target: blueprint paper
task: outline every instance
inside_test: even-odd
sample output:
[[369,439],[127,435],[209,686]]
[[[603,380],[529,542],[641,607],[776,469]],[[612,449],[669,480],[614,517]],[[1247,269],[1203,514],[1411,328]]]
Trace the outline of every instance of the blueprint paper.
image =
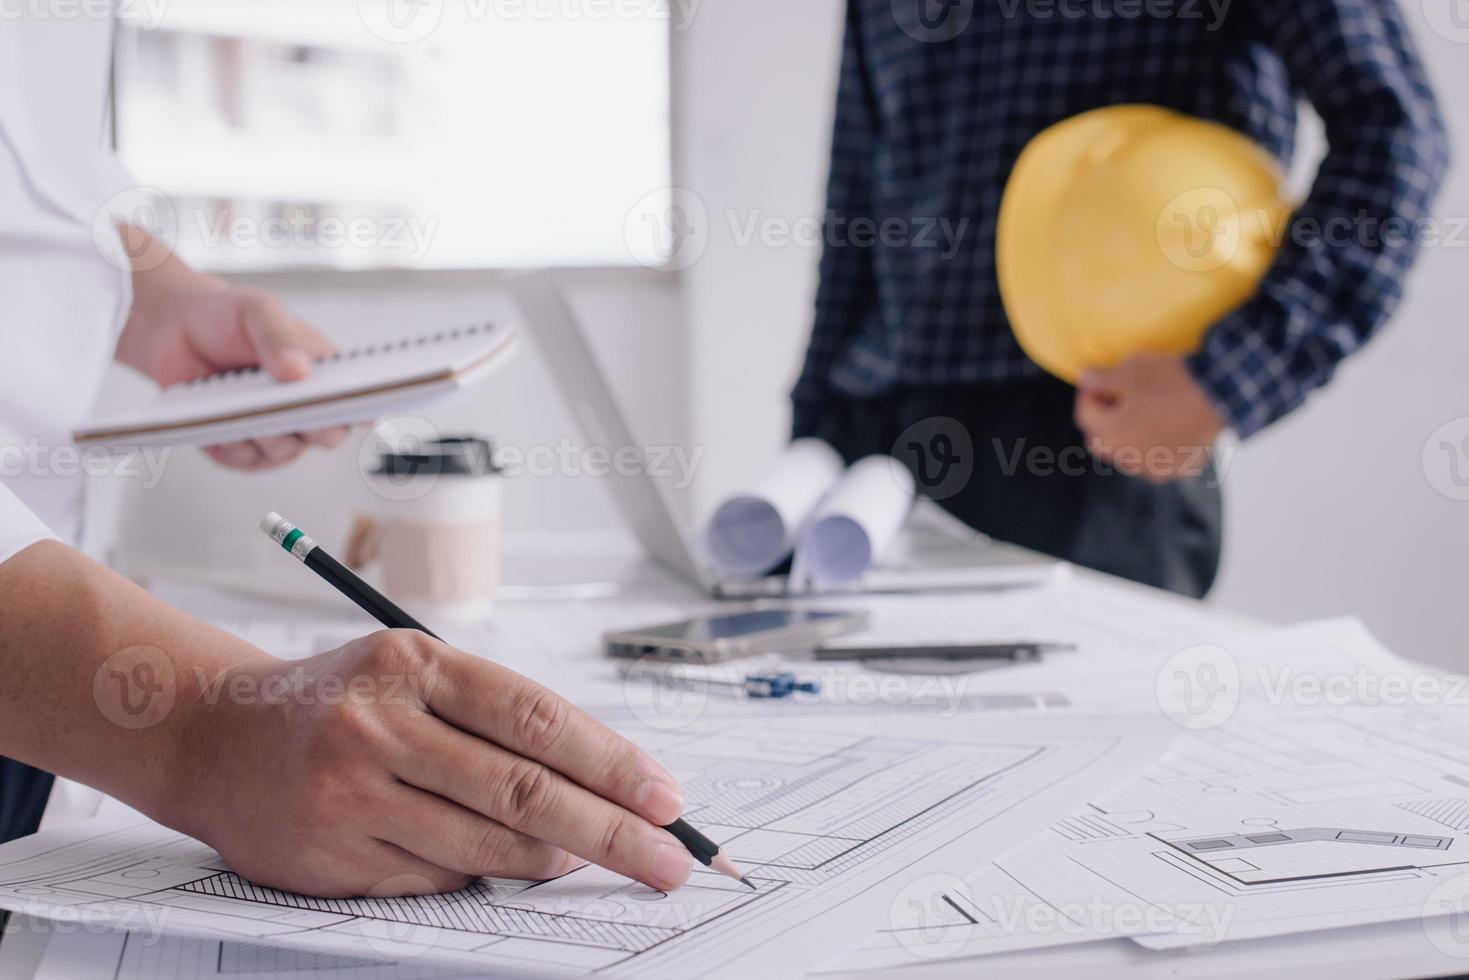
[[907,520],[917,496],[913,476],[903,464],[889,456],[870,456],[852,465],[817,507],[810,519],[810,525],[797,546],[792,576],[797,583],[812,582],[822,585],[842,585],[856,582],[883,558]]
[[107,819],[62,828],[0,847],[0,907],[58,920],[108,924],[148,933],[260,943],[314,953],[387,958],[416,965],[489,968],[506,973],[668,977],[741,977],[768,971],[801,972],[840,947],[841,938],[885,919],[897,893],[932,873],[977,866],[1024,841],[1040,826],[1139,771],[1171,743],[1175,734],[1155,719],[1126,716],[957,717],[944,724],[922,715],[771,721],[752,733],[750,726],[712,717],[668,731],[637,729],[631,733],[684,782],[691,822],[723,845],[759,887],[758,892],[701,869],[686,888],[666,896],[592,866],[545,884],[485,879],[456,895],[394,900],[316,900],[258,887],[233,875],[207,847],[150,822]]
[[716,508],[705,530],[705,549],[717,571],[739,578],[755,578],[773,570],[792,553],[798,538],[821,500],[842,477],[844,466],[841,456],[829,444],[815,438],[794,440],[769,473],[749,489],[726,500]]
[[1462,911],[1469,896],[1469,685],[1460,677],[1440,677],[1388,654],[1358,623],[1339,621],[1282,630],[1232,647],[1234,711],[1216,726],[1188,734],[1170,755],[1131,785],[1055,824],[1046,834],[919,902],[912,923],[897,922],[822,968],[823,972],[862,970],[1127,937],[1152,950],[1177,949],[1340,928],[1432,918]]

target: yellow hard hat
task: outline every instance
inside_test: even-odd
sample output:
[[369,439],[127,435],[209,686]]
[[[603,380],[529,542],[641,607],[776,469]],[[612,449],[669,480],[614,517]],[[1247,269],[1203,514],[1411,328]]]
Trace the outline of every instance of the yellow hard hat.
[[998,224],[997,267],[1005,308],[1023,350],[1046,370],[1074,384],[1086,369],[1108,367],[1141,352],[1185,354],[1196,350],[1209,327],[1253,295],[1277,252],[1292,209],[1285,201],[1281,166],[1268,152],[1235,130],[1154,106],[1128,105],[1095,110],[1059,123],[1038,135],[1023,152],[1006,187]]

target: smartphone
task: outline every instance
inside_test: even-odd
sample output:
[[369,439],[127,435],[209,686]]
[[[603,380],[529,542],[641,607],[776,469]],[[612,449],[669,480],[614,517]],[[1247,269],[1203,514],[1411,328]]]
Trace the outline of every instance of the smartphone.
[[831,611],[776,608],[759,608],[711,615],[644,629],[611,632],[603,635],[604,649],[609,656],[627,659],[652,657],[673,662],[711,664],[768,653],[809,652],[831,638],[848,635],[866,628],[869,620],[867,612]]

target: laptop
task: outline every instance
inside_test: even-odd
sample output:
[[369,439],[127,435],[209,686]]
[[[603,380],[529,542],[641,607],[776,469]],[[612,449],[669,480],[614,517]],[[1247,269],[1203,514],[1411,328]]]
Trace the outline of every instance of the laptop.
[[[988,538],[956,520],[930,501],[921,500],[887,555],[858,582],[837,588],[794,587],[786,575],[774,574],[751,580],[720,576],[704,559],[666,484],[640,470],[636,475],[609,475],[606,480],[617,508],[649,557],[669,571],[692,582],[717,599],[748,599],[829,593],[894,593],[1005,588],[1045,584],[1061,574],[1066,566],[1058,560]],[[542,353],[554,383],[585,438],[591,444],[614,449],[641,446],[595,357],[582,328],[552,272],[536,272],[513,279],[510,287],[530,337]]]

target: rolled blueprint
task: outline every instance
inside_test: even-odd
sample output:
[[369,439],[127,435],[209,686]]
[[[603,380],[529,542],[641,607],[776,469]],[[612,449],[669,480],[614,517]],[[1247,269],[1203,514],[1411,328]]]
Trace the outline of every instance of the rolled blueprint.
[[797,583],[830,586],[849,584],[860,580],[882,557],[899,533],[913,508],[917,492],[912,474],[903,464],[888,456],[870,456],[853,465],[819,505],[801,541],[796,555],[793,576]]
[[734,578],[757,578],[777,568],[792,552],[816,506],[842,476],[843,462],[836,450],[819,439],[800,439],[791,444],[773,469],[752,487],[719,505],[705,529],[705,550],[716,570]]

